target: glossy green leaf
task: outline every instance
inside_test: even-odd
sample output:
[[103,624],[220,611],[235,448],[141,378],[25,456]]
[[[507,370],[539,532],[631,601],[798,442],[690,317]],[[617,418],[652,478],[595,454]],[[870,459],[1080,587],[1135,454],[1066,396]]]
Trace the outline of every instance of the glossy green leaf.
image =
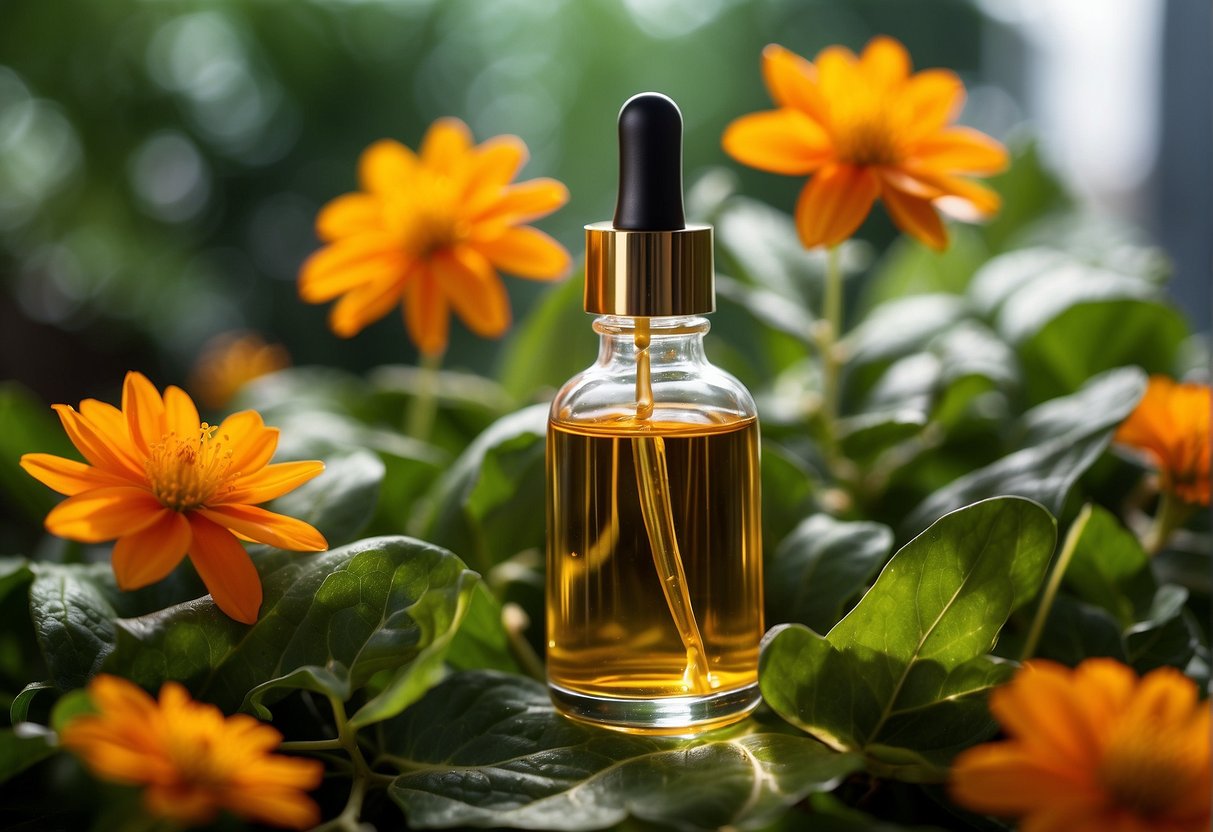
[[516,673],[522,671],[510,650],[508,638],[502,622],[502,607],[484,581],[479,581],[473,589],[467,611],[446,655],[446,662],[455,669],[466,670],[481,668]]
[[1036,594],[1053,550],[1056,532],[1054,519],[1038,504],[1009,496],[988,500],[945,515],[893,556],[868,594],[824,637],[796,624],[769,633],[761,657],[760,680],[766,702],[786,720],[837,748],[865,752],[872,770],[911,780],[941,779],[951,756],[993,730],[983,701],[986,691],[1009,678],[1012,666],[987,656],[1009,614]]
[[857,462],[870,462],[881,453],[896,444],[919,434],[928,422],[925,413],[908,407],[889,411],[865,413],[840,420],[838,424],[838,438],[841,449],[848,458]]
[[965,299],[954,295],[937,293],[913,296],[889,302],[874,309],[867,318],[846,336],[844,343],[849,356],[844,375],[845,391],[849,401],[862,398],[892,363],[913,353],[922,351],[933,339],[969,314]]
[[1182,667],[1194,656],[1200,627],[1190,625],[1185,605],[1189,597],[1188,589],[1171,584],[1166,584],[1158,587],[1143,618],[1125,631],[1125,650],[1130,663],[1141,673],[1166,665]]
[[10,720],[13,725],[27,721],[30,707],[35,696],[43,690],[55,690],[55,685],[50,682],[32,682],[24,687],[13,700],[10,706]]
[[57,688],[64,691],[83,686],[99,668],[113,648],[115,636],[115,620],[118,614],[100,583],[110,568],[106,566],[44,564],[37,565],[34,579],[29,590],[31,613],[39,645],[47,662],[52,680]]
[[764,436],[761,445],[762,516],[764,549],[770,551],[804,518],[813,511],[814,497],[819,478],[807,463],[784,445]]
[[483,571],[527,548],[542,548],[545,534],[544,487],[544,459],[548,407],[536,404],[500,419],[471,443],[455,463],[435,485],[430,498],[431,510],[423,525],[425,538],[458,552]]
[[799,622],[820,633],[827,632],[842,616],[888,557],[893,545],[893,532],[880,523],[839,521],[825,514],[815,514],[805,519],[779,545],[772,560],[766,567],[765,578],[767,603],[771,622]]
[[781,733],[763,733],[751,728],[686,740],[630,736],[584,726],[556,714],[543,686],[531,680],[487,671],[455,674],[384,729],[385,763],[402,771],[389,788],[390,796],[403,808],[410,825],[417,827],[513,827],[568,830],[601,829],[631,817],[677,829],[760,828],[811,793],[828,790],[861,765],[856,756],[833,752],[809,738]]
[[900,529],[904,534],[912,534],[947,512],[980,499],[1001,495],[1015,495],[1038,501],[1052,512],[1059,513],[1073,484],[1099,457],[1107,446],[1115,427],[1132,411],[1144,390],[1146,377],[1136,368],[1123,368],[1104,373],[1092,379],[1075,393],[1046,402],[1025,414],[1018,429],[1026,442],[1022,448],[988,465],[960,477],[928,497],[910,513]]
[[104,668],[154,690],[166,679],[182,680],[196,695],[230,710],[240,707],[268,718],[267,706],[297,687],[347,699],[375,681],[368,700],[352,719],[360,725],[393,716],[421,695],[442,673],[442,660],[469,601],[476,578],[454,554],[432,545],[406,537],[368,539],[317,555],[271,552],[257,559],[265,594],[259,621],[250,627],[226,618],[207,597],[138,618],[117,621],[116,647]]

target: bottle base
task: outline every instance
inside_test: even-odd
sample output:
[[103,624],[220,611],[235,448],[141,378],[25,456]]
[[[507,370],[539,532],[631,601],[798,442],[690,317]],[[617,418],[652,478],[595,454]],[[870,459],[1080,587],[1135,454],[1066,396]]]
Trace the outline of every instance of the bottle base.
[[689,736],[729,725],[744,718],[756,708],[762,698],[757,684],[703,696],[666,697],[649,699],[592,696],[572,691],[549,683],[549,690],[552,701],[558,711],[575,720],[626,733],[672,736]]

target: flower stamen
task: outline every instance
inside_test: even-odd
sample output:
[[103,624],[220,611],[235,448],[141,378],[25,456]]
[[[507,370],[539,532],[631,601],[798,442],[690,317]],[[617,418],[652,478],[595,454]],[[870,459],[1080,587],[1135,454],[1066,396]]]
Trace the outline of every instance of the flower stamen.
[[172,431],[149,448],[145,469],[152,493],[166,507],[180,512],[202,507],[222,493],[233,475],[230,469],[233,456],[229,437],[216,438],[217,427],[203,422],[195,439],[184,440]]

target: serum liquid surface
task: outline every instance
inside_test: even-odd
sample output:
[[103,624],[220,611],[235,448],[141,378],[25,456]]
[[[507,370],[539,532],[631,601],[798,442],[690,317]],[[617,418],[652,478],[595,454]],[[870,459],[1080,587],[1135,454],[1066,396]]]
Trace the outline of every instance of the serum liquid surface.
[[[587,696],[646,699],[717,694],[756,685],[759,642],[763,634],[757,420],[725,416],[712,423],[631,419],[624,415],[606,422],[550,423],[548,437],[548,673],[550,685]],[[667,473],[664,496],[645,486],[642,471],[656,448]],[[653,552],[653,545],[675,547],[683,575],[659,567],[671,553]],[[690,601],[680,628],[671,607]]]

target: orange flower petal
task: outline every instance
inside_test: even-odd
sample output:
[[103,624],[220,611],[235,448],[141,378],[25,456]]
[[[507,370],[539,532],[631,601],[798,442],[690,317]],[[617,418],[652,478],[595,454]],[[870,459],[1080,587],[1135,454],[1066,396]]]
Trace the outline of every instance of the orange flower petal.
[[242,477],[235,481],[233,490],[223,495],[218,504],[258,504],[275,498],[291,491],[322,473],[325,467],[322,461],[298,461],[270,465],[254,473]]
[[145,691],[137,685],[123,678],[101,673],[88,683],[88,693],[91,701],[98,710],[109,713],[128,715],[141,718],[155,709],[155,700]]
[[419,164],[417,157],[409,148],[392,139],[383,139],[376,142],[366,149],[360,157],[358,175],[361,188],[365,191],[380,195],[388,195],[399,192],[411,179]]
[[850,50],[840,46],[832,45],[822,50],[814,61],[817,71],[818,84],[825,100],[833,107],[854,97],[855,93],[866,89],[863,74],[856,56]]
[[135,590],[160,581],[174,570],[186,553],[191,539],[189,524],[183,515],[175,511],[163,511],[153,523],[140,531],[120,537],[113,548],[112,565],[119,588],[123,590]]
[[910,195],[886,183],[881,192],[885,206],[891,218],[898,227],[934,250],[939,251],[946,249],[948,241],[947,232],[938,214],[929,200]]
[[191,438],[199,436],[201,422],[197,409],[189,395],[179,387],[169,385],[164,392],[165,418],[166,428],[169,433],[174,433],[180,438]]
[[229,464],[230,471],[241,476],[248,476],[267,466],[277,447],[279,432],[277,428],[266,427],[260,414],[252,409],[229,415],[219,426],[216,435],[222,442],[228,443],[233,455]]
[[383,317],[399,303],[412,272],[417,270],[415,265],[413,270],[397,274],[389,272],[379,280],[359,286],[343,296],[332,308],[329,315],[329,325],[334,334],[347,339]]
[[309,303],[323,303],[365,284],[382,280],[394,275],[403,275],[409,264],[409,258],[398,241],[385,234],[374,233],[345,238],[313,253],[304,263],[300,273],[298,288],[300,298]]
[[511,225],[521,224],[548,215],[568,202],[569,194],[567,188],[556,179],[540,178],[506,187],[476,214],[475,221],[478,226],[499,221]]
[[872,171],[851,165],[839,164],[823,168],[812,177],[802,191],[795,213],[796,225],[803,245],[807,248],[823,245],[830,246],[837,245],[849,237],[866,218],[880,189],[878,179]]
[[474,191],[499,189],[508,185],[528,158],[528,151],[524,142],[515,135],[501,135],[485,141],[475,148],[468,174],[469,185]]
[[151,816],[165,818],[190,826],[204,825],[214,820],[218,813],[218,806],[210,789],[197,786],[174,783],[162,785],[157,783],[150,786],[143,792],[143,803],[146,810]]
[[134,481],[142,480],[143,472],[135,467],[134,463],[115,452],[96,429],[69,405],[56,404],[51,407],[58,415],[66,433],[73,444],[93,467],[122,478]]
[[869,41],[859,58],[860,67],[871,82],[887,88],[895,87],[905,81],[910,74],[911,66],[910,56],[905,48],[898,40],[885,36],[878,36]]
[[248,625],[256,622],[262,599],[262,589],[259,576],[245,549],[229,531],[196,512],[191,512],[188,516],[192,534],[189,555],[199,575],[219,609],[235,620]]
[[472,146],[472,137],[466,125],[460,119],[448,117],[435,121],[426,132],[420,148],[420,159],[426,167],[441,173],[453,174],[466,159]]
[[830,158],[831,150],[830,140],[823,128],[799,110],[785,108],[750,114],[734,120],[725,130],[722,141],[725,151],[739,162],[769,172],[792,175],[809,173],[817,169]]
[[86,491],[106,486],[132,485],[130,480],[77,461],[42,453],[23,454],[20,460],[21,467],[29,474],[43,484],[64,495],[71,496]]
[[[275,789],[257,788],[229,792],[224,799],[226,808],[260,822],[299,830],[313,828],[321,819],[318,805],[298,789]],[[323,766],[319,761],[303,760],[292,760],[301,764],[315,763],[315,768],[323,773]]]
[[1038,756],[1048,756],[1059,765],[1079,771],[1090,771],[1100,752],[1099,730],[1087,724],[1084,713],[1085,703],[1074,685],[1070,669],[1051,662],[1037,661],[1031,663],[1008,684],[996,690],[990,697],[990,711],[1010,735],[1038,750]]
[[93,399],[86,399],[80,402],[78,420],[83,424],[90,426],[100,441],[122,462],[127,470],[142,472],[142,456],[136,449],[132,441],[126,419],[120,411],[110,404]]
[[940,195],[936,206],[951,214],[967,220],[977,220],[986,218],[997,212],[1001,206],[1001,198],[994,190],[969,180],[907,163],[904,171],[914,178],[939,190]]
[[777,44],[769,44],[762,51],[762,70],[765,83],[773,101],[781,107],[797,109],[819,123],[825,123],[828,116],[828,107],[817,84],[817,71],[811,62]]
[[166,510],[148,490],[131,486],[111,486],[86,491],[67,498],[49,512],[45,521],[46,528],[52,533],[69,539],[87,543],[104,542],[137,532],[153,524]]
[[548,235],[532,227],[522,226],[508,229],[492,240],[476,240],[471,244],[497,268],[518,277],[543,280],[560,279],[570,270],[571,259],[567,251]]
[[405,286],[404,318],[410,336],[416,346],[426,355],[440,355],[445,349],[448,341],[449,313],[445,295],[440,289],[432,272],[427,268],[418,272]]
[[941,130],[960,113],[965,97],[964,85],[953,71],[940,69],[928,69],[915,74],[908,79],[900,94],[893,102],[904,134],[904,140],[911,143]]
[[482,255],[469,247],[463,246],[451,251],[441,252],[433,258],[431,265],[434,277],[451,306],[472,332],[482,337],[499,338],[509,326],[511,317],[509,301],[505,288],[492,266]]
[[1084,806],[1089,809],[1098,803],[1098,794],[1086,784],[1070,776],[1070,770],[1062,763],[1053,763],[1025,753],[1016,743],[1001,742],[977,746],[961,753],[953,762],[950,789],[953,799],[963,806],[984,813],[1007,816],[1024,814],[1039,806],[1058,805]]
[[947,173],[993,174],[1005,170],[1009,163],[1008,153],[1003,145],[990,137],[969,127],[954,126],[939,131],[918,140],[909,154],[916,164]]
[[197,509],[197,513],[214,523],[241,534],[252,540],[292,551],[321,551],[327,549],[327,541],[315,528],[302,521],[254,506],[244,505],[219,505],[212,507]]
[[130,436],[136,448],[143,454],[147,454],[151,445],[161,441],[165,433],[165,410],[161,396],[155,387],[143,374],[133,371],[126,374],[122,394],[122,411],[125,416]]
[[366,233],[385,233],[383,203],[380,198],[362,193],[349,193],[333,199],[322,208],[316,219],[316,232],[322,241],[333,242],[343,238]]

